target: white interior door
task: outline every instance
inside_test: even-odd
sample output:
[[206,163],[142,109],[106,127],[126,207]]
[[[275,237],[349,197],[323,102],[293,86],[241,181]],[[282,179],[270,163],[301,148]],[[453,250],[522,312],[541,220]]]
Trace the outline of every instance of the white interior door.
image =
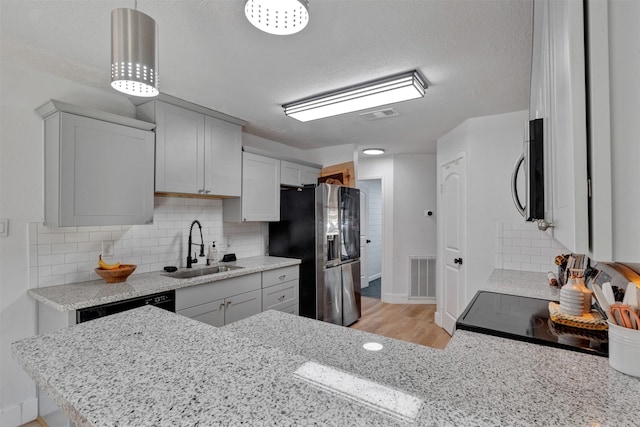
[[361,190],[360,195],[360,258],[361,274],[360,276],[361,288],[368,287],[369,282],[368,265],[368,251],[367,247],[369,242],[368,237],[368,199],[365,193]]
[[455,327],[455,323],[462,310],[462,303],[466,282],[464,260],[464,247],[466,232],[465,228],[466,208],[466,169],[464,156],[463,155],[443,165],[441,170],[442,214],[440,219],[442,223],[443,261],[443,293],[442,326],[448,333],[452,334]]

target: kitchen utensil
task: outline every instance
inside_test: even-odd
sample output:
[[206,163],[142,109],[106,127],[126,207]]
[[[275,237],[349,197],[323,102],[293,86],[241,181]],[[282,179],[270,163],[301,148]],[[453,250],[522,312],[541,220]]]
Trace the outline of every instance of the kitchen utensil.
[[636,306],[640,305],[638,299],[638,295],[637,286],[634,282],[629,282],[626,288],[625,294],[623,300],[623,304],[632,306]]
[[126,281],[127,277],[137,268],[137,265],[129,264],[121,264],[118,268],[109,270],[98,268],[95,269],[96,274],[103,278],[107,283],[117,283]]
[[610,319],[610,305],[604,295],[602,288],[596,283],[592,283],[592,288],[594,292],[595,297],[598,303],[606,315],[607,319]]
[[620,304],[612,304],[611,307],[611,312],[613,319],[617,325],[632,329],[640,329],[640,318],[633,308],[628,305]]
[[637,356],[640,352],[640,330],[631,329],[616,325],[609,320],[609,326],[608,338],[609,344],[609,363],[611,367],[623,373],[637,377],[640,377],[640,363],[638,363]]
[[607,282],[602,284],[602,290],[605,297],[608,303],[611,305],[615,303],[615,299],[613,290],[610,282]]

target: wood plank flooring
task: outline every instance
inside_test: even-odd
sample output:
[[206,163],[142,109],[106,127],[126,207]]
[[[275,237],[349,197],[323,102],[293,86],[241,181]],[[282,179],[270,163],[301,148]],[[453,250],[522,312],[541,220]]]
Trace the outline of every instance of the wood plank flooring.
[[440,349],[444,349],[451,338],[448,333],[434,323],[434,316],[436,308],[436,304],[390,304],[374,298],[362,297],[362,316],[351,328],[373,333],[387,337],[393,338]]

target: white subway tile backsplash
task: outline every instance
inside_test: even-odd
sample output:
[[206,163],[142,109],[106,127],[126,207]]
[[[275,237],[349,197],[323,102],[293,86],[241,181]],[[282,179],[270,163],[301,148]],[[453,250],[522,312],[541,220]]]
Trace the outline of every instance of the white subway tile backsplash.
[[77,253],[78,251],[78,244],[76,243],[63,243],[59,244],[52,244],[51,247],[51,253],[54,254],[58,254]]
[[570,252],[564,246],[545,233],[537,229],[536,224],[519,221],[514,223],[508,222],[498,222],[496,229],[496,245],[495,268],[539,272],[554,271],[558,268],[554,265],[554,259],[556,255]]
[[89,233],[89,240],[93,242],[99,241],[100,242],[104,240],[111,240],[112,236],[110,231],[99,231],[97,232],[93,232]]
[[[29,280],[33,288],[100,279],[95,272],[98,257],[102,249],[102,240],[114,241],[114,255],[106,261],[137,264],[136,274],[153,271],[160,271],[166,265],[185,266],[189,228],[194,219],[198,219],[202,225],[204,244],[208,247],[214,239],[220,256],[228,252],[235,252],[238,258],[264,255],[267,227],[262,227],[260,223],[222,223],[222,200],[180,198],[176,197],[155,197],[154,223],[149,225],[127,226],[49,227],[39,223],[28,224],[29,240],[29,264],[33,270]],[[193,232],[194,243],[200,244],[200,229],[195,225]],[[191,250],[200,251],[195,245]]]
[[85,242],[89,241],[89,233],[85,232],[71,232],[69,233],[65,233],[65,242]]
[[521,253],[527,255],[539,256],[541,253],[541,248],[535,247],[522,247],[521,249]]
[[537,240],[537,239],[531,241],[531,245],[535,247],[544,248],[542,247],[546,248],[551,247],[552,243],[551,240],[548,239],[544,240]]
[[78,265],[74,263],[70,263],[72,264],[58,264],[51,266],[51,274],[54,275],[60,274],[75,273],[78,271]]
[[512,256],[512,261],[522,263],[531,263],[531,257],[528,255],[515,254],[513,255]]
[[48,234],[39,234],[37,239],[38,243],[39,244],[41,244],[64,243],[65,237],[64,233],[50,233]]

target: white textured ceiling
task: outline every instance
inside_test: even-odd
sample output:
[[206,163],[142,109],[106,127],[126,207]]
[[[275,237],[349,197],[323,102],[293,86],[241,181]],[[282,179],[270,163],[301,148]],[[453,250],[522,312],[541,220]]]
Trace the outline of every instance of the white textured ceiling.
[[[244,16],[244,0],[138,0],[138,9],[154,18],[159,26],[160,42],[160,91],[248,121],[246,132],[304,149],[345,144],[384,147],[391,153],[435,153],[435,140],[468,118],[526,109],[528,102],[531,45],[532,1],[526,0],[310,0],[310,24],[301,32],[291,36],[274,36],[261,32],[250,25]],[[0,33],[2,40],[2,55],[44,69],[48,72],[109,90],[110,44],[110,12],[116,7],[134,7],[134,1],[106,0],[0,0]],[[372,121],[363,119],[358,112],[302,124],[283,115],[282,104],[317,94],[417,68],[429,83],[425,98],[393,105],[400,116]]]

